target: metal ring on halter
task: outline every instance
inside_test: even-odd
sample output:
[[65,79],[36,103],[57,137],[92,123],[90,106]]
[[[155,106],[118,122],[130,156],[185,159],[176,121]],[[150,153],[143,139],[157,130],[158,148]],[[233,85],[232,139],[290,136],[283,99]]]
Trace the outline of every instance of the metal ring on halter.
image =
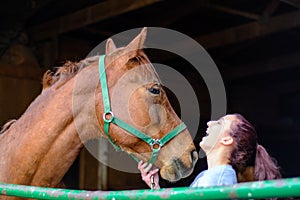
[[[103,118],[104,122],[110,123],[110,121],[111,123],[114,118],[114,115],[112,111],[108,111],[110,112],[106,112],[103,114]],[[110,114],[110,116],[107,120],[107,115],[108,117]]]
[[[158,139],[152,139],[152,141],[150,143],[151,149],[154,150],[154,149],[158,151],[159,151],[162,145],[161,146],[161,141]],[[158,148],[157,146],[158,144]]]

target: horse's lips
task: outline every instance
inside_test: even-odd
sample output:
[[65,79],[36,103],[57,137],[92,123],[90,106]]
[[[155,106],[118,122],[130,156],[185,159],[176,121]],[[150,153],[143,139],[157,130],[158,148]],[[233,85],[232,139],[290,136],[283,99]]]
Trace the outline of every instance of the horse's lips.
[[181,179],[182,177],[180,172],[179,174],[177,169],[176,171],[170,164],[169,166],[165,166],[160,169],[160,174],[162,178],[171,182],[175,182]]
[[181,161],[181,160],[177,158],[178,159],[174,159],[171,165],[165,166],[161,168],[160,173],[160,174],[162,178],[171,182],[175,182],[190,175],[193,171],[193,169],[195,164],[193,162],[193,167],[191,168],[186,167]]

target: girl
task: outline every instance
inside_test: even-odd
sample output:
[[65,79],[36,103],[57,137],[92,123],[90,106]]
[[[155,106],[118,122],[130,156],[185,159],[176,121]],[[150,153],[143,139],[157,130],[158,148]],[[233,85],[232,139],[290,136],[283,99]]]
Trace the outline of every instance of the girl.
[[[206,153],[208,169],[201,172],[190,185],[190,187],[218,186],[223,185],[231,185],[240,182],[264,180],[277,179],[281,178],[280,170],[275,160],[271,157],[270,157],[265,148],[257,143],[257,135],[253,126],[240,114],[231,114],[223,117],[216,121],[208,121],[207,126],[206,135],[199,144],[202,150]],[[159,181],[158,169],[147,163],[140,161],[137,168],[141,171],[141,175],[146,184],[153,189],[157,189],[160,188]]]

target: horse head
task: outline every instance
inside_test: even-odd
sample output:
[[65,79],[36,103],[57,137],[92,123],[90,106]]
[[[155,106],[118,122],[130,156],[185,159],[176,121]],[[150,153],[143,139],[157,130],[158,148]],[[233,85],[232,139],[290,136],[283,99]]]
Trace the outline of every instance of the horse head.
[[97,87],[95,98],[101,102],[96,104],[96,111],[98,120],[105,137],[118,149],[126,152],[131,155],[136,159],[151,162],[160,169],[161,177],[172,182],[176,181],[191,174],[198,157],[191,135],[184,124],[174,111],[170,103],[160,80],[152,64],[142,49],[146,38],[147,29],[145,27],[136,38],[135,37],[126,47],[117,48],[112,39],[108,39],[106,45],[106,52],[105,56],[100,56],[99,63],[99,67],[100,81]]

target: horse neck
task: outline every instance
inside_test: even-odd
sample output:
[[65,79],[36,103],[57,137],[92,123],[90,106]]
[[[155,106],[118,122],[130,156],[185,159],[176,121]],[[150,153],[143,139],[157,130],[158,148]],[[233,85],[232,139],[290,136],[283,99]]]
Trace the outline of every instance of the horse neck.
[[82,147],[82,143],[77,134],[74,123],[72,113],[72,90],[73,80],[67,81],[67,83],[56,89],[54,85],[46,90],[39,96],[32,103],[25,112],[0,138],[0,156],[1,160],[0,165],[0,182],[16,183],[21,184],[47,186],[51,187],[58,185],[64,175],[78,155]]

